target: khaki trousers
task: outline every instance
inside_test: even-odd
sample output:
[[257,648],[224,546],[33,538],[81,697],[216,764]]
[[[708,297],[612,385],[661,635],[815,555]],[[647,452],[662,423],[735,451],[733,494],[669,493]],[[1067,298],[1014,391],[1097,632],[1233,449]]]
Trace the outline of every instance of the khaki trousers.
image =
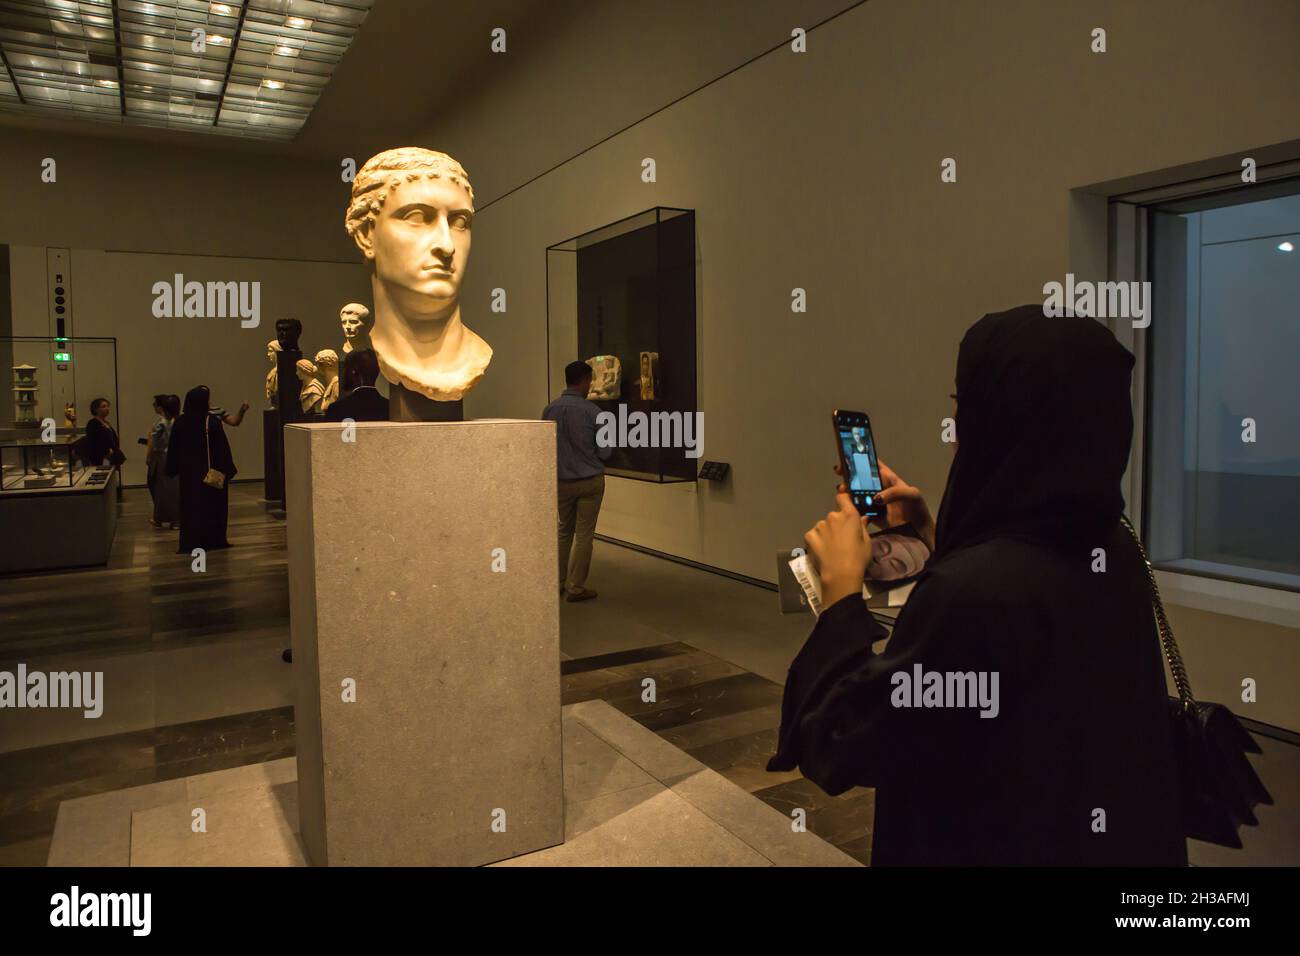
[[605,486],[605,477],[601,474],[589,478],[571,481],[559,480],[557,484],[558,512],[559,570],[560,585],[573,593],[581,591],[585,585],[591,562],[594,535]]

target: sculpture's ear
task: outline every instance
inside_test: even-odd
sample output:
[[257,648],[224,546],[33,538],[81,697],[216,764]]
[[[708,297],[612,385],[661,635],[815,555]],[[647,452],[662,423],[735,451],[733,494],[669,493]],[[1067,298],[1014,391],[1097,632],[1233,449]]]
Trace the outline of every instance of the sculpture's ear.
[[353,234],[353,238],[355,243],[367,260],[373,260],[374,256],[373,241],[372,233],[373,221],[364,221]]

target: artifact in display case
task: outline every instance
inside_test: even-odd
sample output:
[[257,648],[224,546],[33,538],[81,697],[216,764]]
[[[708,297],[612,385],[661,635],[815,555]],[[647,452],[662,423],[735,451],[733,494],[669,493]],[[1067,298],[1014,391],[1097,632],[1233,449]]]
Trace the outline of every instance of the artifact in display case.
[[640,376],[639,381],[640,399],[645,400],[654,400],[659,394],[658,384],[659,372],[659,357],[657,352],[643,351],[639,353]]
[[591,400],[618,400],[621,395],[621,385],[622,369],[619,357],[612,355],[598,355],[585,360],[593,372],[592,384],[587,397]]
[[32,439],[0,444],[0,470],[2,474],[2,488],[3,492],[38,489],[73,487],[86,470],[69,443],[50,443]]
[[39,423],[36,416],[38,385],[36,381],[36,367],[29,364],[13,365],[14,381],[13,386],[15,413],[13,423],[14,427],[36,427]]
[[72,429],[76,429],[77,415],[75,405],[70,402],[65,404],[64,409],[64,418],[63,427]]
[[362,351],[371,349],[370,332],[374,324],[370,310],[364,305],[357,303],[349,303],[341,309],[339,317],[345,340],[340,353],[345,355],[353,351]]
[[492,358],[491,346],[462,322],[459,302],[471,245],[473,191],[464,168],[446,153],[415,147],[403,147],[386,150],[370,158],[355,175],[344,227],[370,266],[375,319],[369,337],[383,376],[390,384],[391,419],[401,421],[463,420],[462,397],[481,380]]

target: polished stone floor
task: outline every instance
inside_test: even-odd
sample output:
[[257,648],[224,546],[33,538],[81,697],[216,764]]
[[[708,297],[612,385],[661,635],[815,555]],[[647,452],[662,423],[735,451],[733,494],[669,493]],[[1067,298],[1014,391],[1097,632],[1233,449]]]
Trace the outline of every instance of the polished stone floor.
[[[102,670],[109,704],[98,721],[65,712],[8,710],[0,714],[0,865],[44,865],[62,801],[134,788],[278,760],[294,754],[289,668],[279,658],[288,638],[285,525],[260,504],[260,483],[231,488],[230,550],[211,553],[206,573],[194,574],[187,557],[175,555],[176,533],[152,531],[147,524],[148,494],[143,490],[126,491],[113,553],[107,568],[0,579],[0,667]],[[807,810],[809,829],[860,862],[869,862],[874,804],[869,789],[830,798],[796,773],[768,774],[763,767],[773,748],[779,719],[780,681],[809,630],[809,617],[779,614],[773,592],[612,545],[598,542],[591,585],[601,592],[597,601],[561,605],[564,703],[605,702],[787,817],[794,808]],[[1246,852],[1192,846],[1194,862],[1232,864],[1300,863],[1300,747],[1264,738],[1263,773],[1280,805],[1261,811],[1262,827],[1245,832]],[[655,680],[655,700],[643,700],[643,680]]]
[[[791,826],[791,816],[762,802],[602,700],[589,700],[562,708],[564,815],[564,842],[501,860],[501,866],[857,866],[859,862],[804,828]],[[295,759],[283,758],[64,801],[60,807],[49,858],[51,866],[305,866],[308,855],[300,835]],[[196,806],[204,811],[205,826],[197,833],[191,825]]]

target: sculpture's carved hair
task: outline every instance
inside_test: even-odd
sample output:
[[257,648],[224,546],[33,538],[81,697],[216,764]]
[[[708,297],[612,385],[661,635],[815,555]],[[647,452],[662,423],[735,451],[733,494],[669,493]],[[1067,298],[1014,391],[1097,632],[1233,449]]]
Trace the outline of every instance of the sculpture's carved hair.
[[371,315],[370,310],[362,304],[358,303],[348,303],[339,311],[341,313],[350,309],[356,311],[357,317],[362,319],[363,321]]
[[344,224],[349,235],[354,237],[358,231],[368,230],[375,220],[389,194],[404,181],[413,181],[423,178],[445,178],[462,187],[473,203],[473,191],[467,174],[456,160],[444,153],[419,147],[401,147],[384,151],[370,158],[357,173],[352,184],[351,197]]
[[336,367],[339,361],[337,353],[331,349],[323,349],[314,356],[314,362],[318,368],[327,368]]
[[317,367],[312,361],[305,359],[301,359],[296,362],[296,368],[299,372],[303,372],[309,375],[314,375],[317,371]]

